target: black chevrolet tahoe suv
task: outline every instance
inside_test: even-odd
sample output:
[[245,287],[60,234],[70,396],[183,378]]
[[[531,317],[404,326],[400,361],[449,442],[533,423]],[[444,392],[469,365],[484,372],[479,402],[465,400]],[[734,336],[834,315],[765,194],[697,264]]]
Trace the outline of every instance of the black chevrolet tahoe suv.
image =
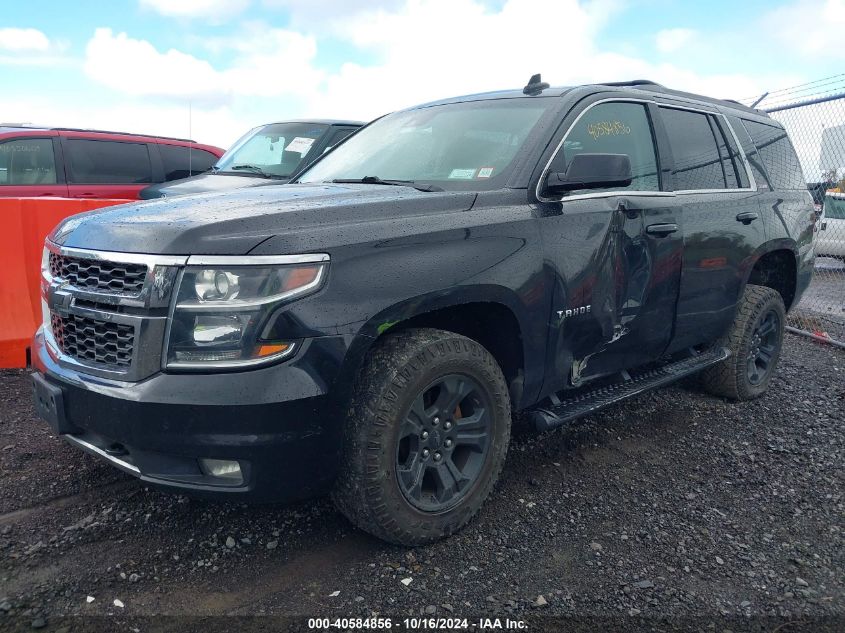
[[780,356],[786,311],[798,301],[810,281],[814,258],[814,208],[791,143],[781,126],[759,110],[673,90],[645,81],[551,89],[536,76],[524,89],[453,98],[396,112],[371,123],[297,176],[291,184],[138,203],[71,217],[56,228],[45,243],[42,277],[44,324],[34,337],[33,380],[38,411],[65,440],[162,489],[233,499],[288,500],[329,492],[352,523],[384,539],[406,545],[425,543],[456,531],[472,518],[492,489],[505,461],[513,412],[545,431],[612,403],[696,372],[712,394],[741,401],[765,392]]

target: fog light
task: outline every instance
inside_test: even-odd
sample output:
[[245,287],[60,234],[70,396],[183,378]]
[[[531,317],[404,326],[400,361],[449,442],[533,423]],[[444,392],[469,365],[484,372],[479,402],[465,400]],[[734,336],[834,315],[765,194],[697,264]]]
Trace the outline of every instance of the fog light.
[[195,317],[194,322],[193,339],[195,344],[199,346],[234,344],[239,344],[244,333],[251,319],[251,314],[243,315],[199,315]]
[[225,480],[230,483],[235,484],[241,484],[243,481],[242,473],[239,462],[230,460],[211,459],[205,458],[199,460],[202,469],[204,473],[210,476]]

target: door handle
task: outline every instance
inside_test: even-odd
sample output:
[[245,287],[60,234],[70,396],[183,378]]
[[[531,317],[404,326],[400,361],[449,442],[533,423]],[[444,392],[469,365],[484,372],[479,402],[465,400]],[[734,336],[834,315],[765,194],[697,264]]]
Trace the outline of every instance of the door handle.
[[672,233],[677,232],[679,228],[677,224],[673,223],[663,223],[659,224],[653,224],[646,227],[646,233],[659,237],[664,237]]
[[736,220],[741,222],[745,225],[748,225],[759,217],[756,212],[743,212],[736,215]]

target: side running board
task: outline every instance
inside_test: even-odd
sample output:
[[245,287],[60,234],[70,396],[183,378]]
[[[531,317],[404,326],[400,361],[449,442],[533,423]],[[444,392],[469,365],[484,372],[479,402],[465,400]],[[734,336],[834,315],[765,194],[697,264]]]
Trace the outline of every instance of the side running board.
[[531,410],[530,417],[538,430],[545,431],[567,424],[582,416],[588,415],[605,407],[656,388],[666,385],[727,359],[731,355],[729,350],[722,348],[694,355],[647,371],[625,380],[574,395],[564,399],[552,398],[545,405]]

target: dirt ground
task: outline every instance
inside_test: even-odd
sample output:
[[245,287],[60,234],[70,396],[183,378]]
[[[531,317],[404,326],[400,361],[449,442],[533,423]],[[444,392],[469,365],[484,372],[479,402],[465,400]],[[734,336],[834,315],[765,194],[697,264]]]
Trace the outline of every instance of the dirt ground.
[[[308,630],[307,617],[392,617],[394,630],[432,628],[397,624],[406,617],[467,618],[469,629],[483,628],[483,616],[526,623],[529,630],[805,630],[845,631],[845,351],[790,335],[770,393],[755,402],[735,404],[702,393],[693,381],[645,395],[592,416],[567,429],[541,434],[518,424],[500,484],[477,518],[460,534],[430,546],[410,550],[388,545],[352,528],[324,498],[287,507],[227,505],[156,492],[55,437],[34,415],[25,371],[0,372],[0,629],[81,631],[102,628],[125,631],[192,630]],[[187,616],[229,616],[198,621]]]

